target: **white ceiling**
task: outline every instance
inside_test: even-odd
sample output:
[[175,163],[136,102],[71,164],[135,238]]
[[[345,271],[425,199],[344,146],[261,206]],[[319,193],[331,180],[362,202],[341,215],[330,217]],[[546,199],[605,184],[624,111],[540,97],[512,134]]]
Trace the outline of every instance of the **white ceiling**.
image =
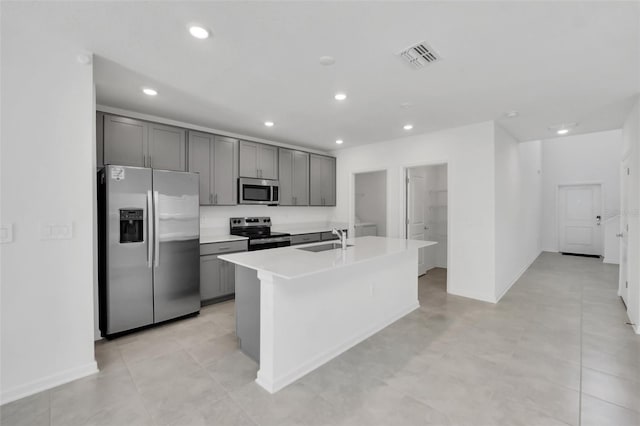
[[[621,127],[634,96],[640,92],[639,2],[230,2],[155,2],[43,3],[25,7],[25,19],[41,30],[55,33],[82,49],[94,52],[98,104],[138,111],[255,137],[333,150],[337,137],[346,140],[342,148],[397,138],[409,134],[401,128],[406,123],[414,124],[413,134],[495,119],[522,141],[555,136],[547,127],[561,122],[579,122],[574,134]],[[443,61],[415,71],[395,54],[401,49],[424,39],[443,56]],[[204,41],[194,39],[186,32],[188,23],[199,23],[211,29],[214,36]],[[140,92],[142,86],[155,87],[160,95],[151,99]],[[319,56],[335,56],[335,66],[320,66]],[[332,98],[337,91],[347,92],[348,99],[340,104]],[[519,118],[504,119],[504,111],[519,110]],[[274,128],[265,128],[264,120],[275,120]],[[399,106],[407,101],[414,106],[405,109]]]

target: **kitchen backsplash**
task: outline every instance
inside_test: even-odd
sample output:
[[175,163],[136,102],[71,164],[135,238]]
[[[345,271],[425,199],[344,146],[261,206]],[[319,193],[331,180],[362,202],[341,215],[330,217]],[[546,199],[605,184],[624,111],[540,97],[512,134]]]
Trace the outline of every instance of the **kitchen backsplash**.
[[239,205],[237,206],[200,206],[200,225],[201,231],[206,230],[207,233],[218,233],[223,234],[229,232],[229,218],[234,217],[259,216],[266,216],[271,217],[274,226],[287,225],[298,225],[308,223],[324,223],[334,221],[335,207],[286,207],[282,206],[274,207],[255,205]]

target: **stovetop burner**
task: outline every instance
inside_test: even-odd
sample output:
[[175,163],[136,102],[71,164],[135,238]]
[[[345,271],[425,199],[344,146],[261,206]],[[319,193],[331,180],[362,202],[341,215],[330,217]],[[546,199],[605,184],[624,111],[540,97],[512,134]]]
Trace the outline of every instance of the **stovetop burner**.
[[245,218],[230,218],[230,234],[247,237],[249,238],[249,251],[266,249],[289,246],[290,244],[290,234],[279,232],[271,232],[271,221],[269,217],[249,217]]

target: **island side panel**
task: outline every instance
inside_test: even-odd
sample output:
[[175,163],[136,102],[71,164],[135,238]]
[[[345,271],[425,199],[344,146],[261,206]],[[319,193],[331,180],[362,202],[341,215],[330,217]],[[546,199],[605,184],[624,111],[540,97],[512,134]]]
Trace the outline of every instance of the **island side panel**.
[[[286,279],[259,274],[261,281],[261,362],[257,382],[270,392],[275,392],[323,364],[419,307],[418,296],[418,281],[416,270],[419,252],[415,249],[385,257],[296,279]],[[341,252],[337,251],[335,256],[340,256]]]
[[258,278],[256,270],[236,265],[235,296],[236,324],[236,334],[238,338],[241,351],[260,364],[260,282]]

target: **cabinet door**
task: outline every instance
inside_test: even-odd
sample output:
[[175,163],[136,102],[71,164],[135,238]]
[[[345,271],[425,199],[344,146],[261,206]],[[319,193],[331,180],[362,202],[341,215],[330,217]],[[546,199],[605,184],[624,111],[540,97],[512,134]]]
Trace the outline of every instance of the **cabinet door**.
[[279,189],[280,201],[280,205],[294,205],[293,194],[293,175],[294,151],[289,149],[279,148],[279,180],[280,184]]
[[258,178],[258,144],[256,143],[244,141],[240,141],[239,154],[239,174],[241,177]]
[[161,124],[149,123],[149,166],[155,168],[165,170],[186,171],[186,133],[184,129],[162,125]]
[[235,293],[235,264],[223,261],[222,262],[221,276],[222,284],[222,290],[224,295],[227,295]]
[[278,148],[270,145],[258,144],[258,177],[264,179],[278,179]]
[[323,205],[328,206],[336,206],[336,167],[335,158],[328,157],[324,157],[324,160],[322,166],[321,176],[322,180],[323,192]]
[[104,166],[104,113],[100,112],[96,112],[96,170]]
[[312,154],[310,155],[309,194],[309,204],[313,206],[323,206],[322,166],[324,157]]
[[292,182],[292,193],[294,205],[309,205],[309,155],[310,154],[298,151],[293,151],[293,157],[292,161],[293,165]]
[[130,166],[147,167],[147,158],[148,124],[145,122],[128,118],[108,115],[104,115],[104,163],[108,164]]
[[237,162],[237,140],[231,138],[216,136],[214,141],[213,164],[213,198],[214,204],[225,205],[233,205],[237,204],[237,170],[236,166]]
[[189,152],[188,171],[200,174],[199,184],[200,198],[200,205],[206,205],[212,204],[213,200],[211,188],[211,182],[212,178],[211,173],[212,150],[214,135],[190,131],[189,134]]
[[218,256],[214,255],[208,255],[206,256],[200,256],[200,290],[201,300],[207,300],[222,296],[223,294],[221,276],[221,267],[222,261],[218,259]]

